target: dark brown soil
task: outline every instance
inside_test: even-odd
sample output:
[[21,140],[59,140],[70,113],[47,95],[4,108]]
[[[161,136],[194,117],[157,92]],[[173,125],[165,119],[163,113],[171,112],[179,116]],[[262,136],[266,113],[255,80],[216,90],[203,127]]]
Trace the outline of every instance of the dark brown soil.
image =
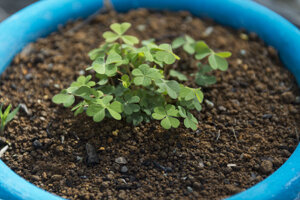
[[[19,103],[25,104],[30,112],[21,111],[16,119],[10,123],[4,135],[12,144],[2,160],[17,173],[29,181],[46,190],[70,199],[220,199],[244,190],[264,179],[282,165],[294,150],[299,140],[300,124],[300,117],[299,93],[294,79],[288,71],[282,67],[274,49],[266,46],[253,34],[247,34],[226,28],[209,21],[202,21],[185,12],[177,13],[161,13],[140,10],[122,14],[109,13],[101,15],[79,29],[72,31],[80,22],[71,23],[60,31],[27,47],[20,55],[16,56],[10,68],[1,76],[0,89],[0,101],[11,102],[15,106]],[[130,21],[134,26],[129,32],[143,39],[156,38],[158,42],[170,42],[176,37],[186,33],[197,39],[203,39],[215,50],[230,50],[234,55],[229,59],[230,65],[228,72],[217,72],[218,83],[204,89],[206,99],[215,105],[203,104],[203,110],[196,115],[200,122],[199,129],[195,132],[182,127],[168,131],[161,129],[157,122],[134,127],[122,121],[107,120],[101,123],[95,123],[89,118],[83,115],[74,118],[71,110],[51,103],[52,96],[70,84],[91,63],[87,55],[88,51],[96,47],[103,41],[101,36],[112,22]],[[188,74],[195,71],[195,64],[182,52],[177,52],[182,58],[177,67]],[[92,161],[87,158],[86,147],[96,148],[100,162],[92,166],[87,163]],[[209,34],[210,29],[214,30]]]

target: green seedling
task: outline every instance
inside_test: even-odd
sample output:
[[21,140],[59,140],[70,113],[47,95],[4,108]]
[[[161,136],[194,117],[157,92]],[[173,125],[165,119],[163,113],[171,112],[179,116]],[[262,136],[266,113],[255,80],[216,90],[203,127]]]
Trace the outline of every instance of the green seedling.
[[195,77],[195,82],[201,86],[209,85],[216,82],[215,77],[206,74],[213,70],[220,70],[224,71],[228,68],[228,64],[225,58],[230,56],[230,52],[222,52],[217,53],[211,49],[202,41],[196,41],[192,38],[188,36],[180,37],[174,40],[173,44],[157,44],[152,40],[145,40],[140,43],[137,37],[125,34],[132,24],[126,22],[121,24],[117,23],[110,25],[111,31],[104,32],[103,35],[105,42],[97,48],[88,53],[92,63],[86,70],[90,71],[91,75],[78,77],[76,81],[71,84],[69,88],[63,90],[52,98],[52,101],[57,104],[62,104],[66,107],[70,107],[74,104],[76,99],[80,100],[72,109],[75,115],[85,112],[88,116],[92,117],[95,122],[100,122],[107,117],[119,120],[125,118],[127,122],[137,125],[143,122],[149,122],[154,119],[159,120],[162,127],[166,129],[175,128],[179,127],[181,121],[183,121],[184,126],[193,130],[197,129],[198,121],[191,112],[201,111],[201,104],[204,97],[201,88],[190,88],[182,83],[188,80],[187,76],[180,72],[175,70],[173,64],[180,59],[172,50],[181,47],[190,55],[195,55],[195,59],[199,60],[207,57],[208,65],[199,64],[199,70]]
[[4,104],[1,104],[0,109],[0,122],[1,120],[0,127],[0,135],[3,134],[3,133],[8,122],[10,122],[15,116],[18,112],[20,106],[19,106],[16,108],[11,112],[10,111],[12,107],[11,103],[4,111],[2,111],[3,105]]

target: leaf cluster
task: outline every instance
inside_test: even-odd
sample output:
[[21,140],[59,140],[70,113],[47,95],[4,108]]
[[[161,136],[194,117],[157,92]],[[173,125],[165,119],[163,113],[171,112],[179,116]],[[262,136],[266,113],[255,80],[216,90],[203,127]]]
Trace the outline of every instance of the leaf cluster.
[[179,37],[175,39],[172,43],[172,47],[175,49],[182,47],[184,51],[185,51],[190,55],[194,55],[194,59],[197,60],[202,60],[206,58],[208,59],[203,61],[207,63],[203,63],[199,62],[198,65],[199,69],[197,73],[195,78],[195,82],[200,86],[207,86],[216,83],[216,79],[214,76],[206,74],[214,70],[218,70],[225,71],[228,69],[228,63],[226,59],[227,58],[231,56],[231,53],[227,51],[221,52],[216,52],[210,48],[208,46],[204,41],[196,41],[188,35],[184,35],[186,36]]
[[173,48],[177,48],[181,46],[190,54],[195,54],[196,59],[203,58],[207,56],[212,69],[218,69],[225,70],[227,66],[223,59],[225,54],[216,53],[210,49],[202,42],[197,42],[187,36],[184,38],[177,38],[172,45],[168,44],[157,44],[152,40],[145,40],[140,43],[139,39],[134,36],[125,34],[132,24],[126,22],[121,24],[115,23],[110,26],[111,31],[104,32],[103,35],[105,42],[98,48],[92,50],[88,54],[93,63],[86,70],[91,71],[91,75],[78,77],[76,81],[71,84],[69,88],[63,90],[52,98],[53,102],[58,104],[62,104],[66,107],[70,107],[76,102],[72,109],[75,115],[85,112],[88,116],[92,117],[95,122],[99,122],[107,117],[119,120],[123,118],[128,122],[138,125],[142,122],[148,122],[154,119],[160,121],[162,127],[166,129],[177,128],[182,120],[186,128],[197,129],[198,120],[193,116],[192,111],[195,110],[200,111],[202,102],[204,97],[201,88],[191,88],[186,86],[175,80],[169,79],[170,76],[181,81],[188,81],[187,77],[183,74],[175,70],[170,68],[175,61],[181,59],[173,52]]
[[15,116],[18,112],[20,106],[19,106],[12,111],[10,113],[10,111],[12,107],[11,103],[4,111],[2,111],[3,105],[2,103],[0,106],[0,133],[3,133],[6,125],[7,125],[7,123],[11,121]]

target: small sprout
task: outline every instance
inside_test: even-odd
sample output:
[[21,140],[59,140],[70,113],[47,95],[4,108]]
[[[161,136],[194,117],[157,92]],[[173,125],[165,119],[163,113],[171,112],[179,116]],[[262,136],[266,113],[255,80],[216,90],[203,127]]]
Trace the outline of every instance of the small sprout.
[[4,111],[2,111],[3,105],[2,103],[0,106],[0,135],[3,134],[3,133],[8,122],[9,122],[15,117],[19,110],[20,106],[19,106],[12,111],[10,113],[10,111],[12,107],[11,103]]
[[126,32],[132,25],[126,22],[121,24],[117,23],[110,25],[111,30],[103,33],[105,43],[98,48],[92,50],[88,54],[92,61],[91,66],[87,67],[86,70],[92,70],[94,75],[82,76],[78,77],[76,81],[71,84],[69,88],[63,90],[52,98],[52,101],[57,104],[62,104],[66,107],[72,106],[78,100],[77,104],[72,109],[75,116],[84,112],[96,122],[100,122],[106,118],[112,118],[117,120],[126,119],[126,121],[136,126],[143,122],[147,123],[154,119],[159,120],[162,127],[166,129],[177,128],[182,121],[184,126],[193,130],[198,129],[198,121],[192,113],[194,111],[201,111],[204,96],[202,92],[201,88],[191,88],[178,82],[188,81],[188,77],[175,69],[173,64],[180,59],[172,50],[182,47],[186,52],[197,60],[201,60],[206,59],[207,64],[198,63],[199,69],[195,77],[195,82],[200,86],[206,86],[216,82],[216,77],[206,74],[216,70],[220,70],[224,71],[228,68],[228,64],[225,58],[231,56],[230,52],[216,52],[209,48],[207,44],[203,41],[197,41],[187,35],[175,39],[172,44],[156,44],[154,40],[142,40],[140,46],[134,46],[140,42],[135,36],[127,35]]

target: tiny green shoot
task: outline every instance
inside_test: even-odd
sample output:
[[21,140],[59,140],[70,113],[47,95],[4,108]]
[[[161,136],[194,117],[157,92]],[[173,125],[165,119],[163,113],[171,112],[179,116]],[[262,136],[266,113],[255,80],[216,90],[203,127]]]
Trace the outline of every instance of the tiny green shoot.
[[10,113],[10,111],[12,107],[11,103],[8,107],[7,105],[7,108],[3,111],[2,112],[3,106],[3,104],[1,104],[0,107],[0,134],[1,136],[4,132],[5,128],[8,123],[9,122],[15,117],[18,112],[20,106],[19,106],[12,111]]

